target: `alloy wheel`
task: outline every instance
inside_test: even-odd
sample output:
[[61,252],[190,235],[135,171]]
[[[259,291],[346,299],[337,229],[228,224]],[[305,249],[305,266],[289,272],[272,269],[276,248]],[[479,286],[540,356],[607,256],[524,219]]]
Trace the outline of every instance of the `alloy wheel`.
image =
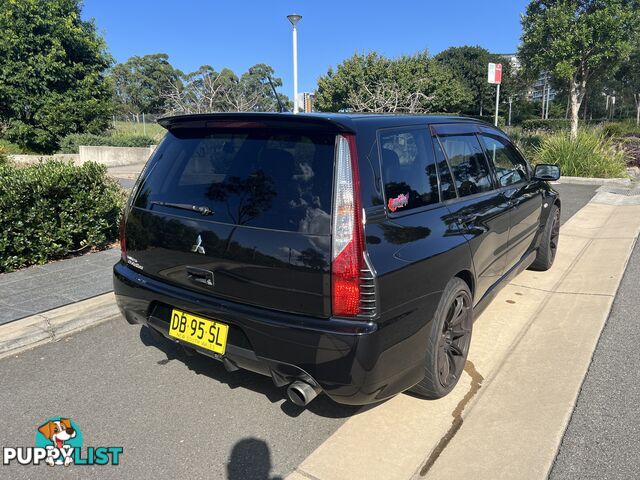
[[471,299],[468,293],[461,290],[454,298],[447,312],[438,346],[437,361],[438,374],[441,385],[446,388],[456,383],[462,372],[470,344],[471,331],[472,327]]

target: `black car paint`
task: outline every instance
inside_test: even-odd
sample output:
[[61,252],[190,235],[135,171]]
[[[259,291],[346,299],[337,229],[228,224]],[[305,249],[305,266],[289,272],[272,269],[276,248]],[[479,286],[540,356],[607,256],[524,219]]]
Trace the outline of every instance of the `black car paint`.
[[[459,276],[468,283],[473,294],[476,315],[482,311],[503,285],[532,262],[548,210],[543,205],[559,204],[558,194],[545,182],[533,180],[469,197],[453,199],[406,213],[387,213],[382,185],[377,133],[382,128],[444,124],[475,130],[492,127],[474,120],[456,117],[434,117],[351,115],[236,114],[188,116],[169,119],[163,123],[171,129],[183,122],[257,121],[286,123],[294,128],[302,124],[334,131],[356,133],[362,207],[366,216],[365,233],[367,258],[376,275],[378,311],[374,319],[343,319],[330,317],[330,259],[326,258],[322,270],[322,295],[301,295],[278,293],[278,278],[245,285],[236,276],[224,296],[202,285],[187,286],[184,280],[157,279],[121,261],[114,268],[114,287],[119,307],[129,323],[145,324],[168,336],[168,308],[175,307],[228,323],[231,327],[225,361],[272,377],[277,385],[285,385],[298,378],[319,384],[328,396],[340,403],[363,404],[382,400],[409,388],[421,380],[429,329],[443,289],[452,277]],[[175,220],[186,230],[175,239],[187,253],[201,227],[191,229],[180,213],[138,212],[139,224],[127,225],[127,244],[132,236],[146,237],[150,222],[156,222],[155,232],[175,232]],[[160,235],[150,240],[147,234],[147,245],[131,242],[136,248],[131,253],[144,264],[160,270],[166,255],[176,255],[176,249],[164,249]],[[272,258],[275,252],[255,241],[255,235],[272,233],[252,231],[245,236],[235,233],[240,244],[267,258]],[[234,301],[233,290],[238,288],[253,291],[252,301]],[[286,244],[307,241],[290,232],[273,233],[287,235]],[[239,259],[229,259],[236,268],[255,268],[255,264],[243,265]],[[194,267],[207,269],[207,262],[205,257]],[[300,265],[301,272],[313,269],[308,265]],[[218,355],[200,350],[204,354],[220,359]]]

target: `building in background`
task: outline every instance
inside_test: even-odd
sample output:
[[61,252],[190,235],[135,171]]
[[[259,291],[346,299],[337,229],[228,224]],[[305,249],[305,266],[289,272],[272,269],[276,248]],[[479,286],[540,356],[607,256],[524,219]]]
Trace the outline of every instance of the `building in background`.
[[511,68],[511,75],[515,75],[521,68],[521,64],[517,56],[517,54],[513,53],[506,53],[502,54],[494,54],[504,61],[509,63]]
[[314,95],[308,92],[302,92],[298,94],[298,101],[299,107],[301,112],[309,113],[313,111],[313,107]]
[[538,78],[533,84],[529,94],[530,99],[535,102],[546,100],[553,101],[556,95],[556,92],[553,88],[551,84],[551,76],[549,72],[545,71],[541,72]]

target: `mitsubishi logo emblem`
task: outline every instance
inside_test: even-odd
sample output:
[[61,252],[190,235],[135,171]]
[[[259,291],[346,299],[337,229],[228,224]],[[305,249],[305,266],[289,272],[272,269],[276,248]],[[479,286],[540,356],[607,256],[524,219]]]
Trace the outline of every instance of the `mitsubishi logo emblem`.
[[202,245],[202,240],[201,235],[198,235],[196,240],[196,244],[195,244],[191,247],[191,251],[195,253],[203,254],[204,255],[206,253],[204,248]]

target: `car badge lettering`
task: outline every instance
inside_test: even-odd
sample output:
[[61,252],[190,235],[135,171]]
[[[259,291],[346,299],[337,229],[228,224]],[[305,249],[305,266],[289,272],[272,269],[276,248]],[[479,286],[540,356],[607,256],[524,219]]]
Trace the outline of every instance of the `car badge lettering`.
[[202,240],[201,235],[197,235],[196,243],[191,247],[191,251],[195,253],[203,254],[204,255],[206,253],[204,248],[202,245]]
[[409,199],[409,192],[405,193],[406,194],[401,194],[394,198],[390,198],[388,202],[388,208],[392,213],[401,208],[405,207],[408,203]]

